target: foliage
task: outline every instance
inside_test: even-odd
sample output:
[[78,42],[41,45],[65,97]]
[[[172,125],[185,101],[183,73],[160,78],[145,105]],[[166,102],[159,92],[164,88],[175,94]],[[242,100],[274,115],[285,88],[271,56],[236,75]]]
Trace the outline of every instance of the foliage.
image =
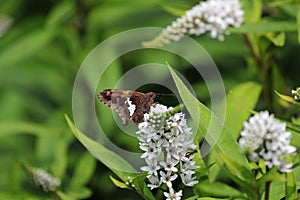
[[[104,40],[120,32],[139,27],[165,27],[200,1],[163,0],[147,1],[131,0],[127,1],[109,0],[81,0],[77,1],[65,0],[60,1],[54,0],[43,1],[31,0],[2,0],[0,6],[0,86],[0,154],[0,199],[163,199],[163,191],[158,190],[154,192],[147,187],[146,174],[139,172],[121,156],[107,148],[90,133],[79,131],[72,120],[72,89],[76,75],[82,63],[91,50]],[[293,173],[280,173],[275,169],[267,170],[265,164],[249,162],[237,143],[244,122],[256,111],[265,110],[274,113],[276,117],[287,124],[287,130],[292,133],[292,144],[298,148],[300,141],[300,128],[299,105],[290,92],[299,87],[300,19],[300,6],[299,1],[242,0],[245,22],[240,28],[228,28],[232,35],[227,35],[223,42],[212,39],[208,35],[192,36],[210,55],[218,67],[227,93],[226,97],[219,98],[219,109],[226,104],[225,116],[212,112],[211,95],[218,98],[218,94],[210,94],[202,77],[195,72],[190,63],[176,55],[159,50],[149,49],[137,50],[121,56],[111,64],[99,81],[97,91],[114,87],[123,74],[138,65],[146,63],[169,63],[167,75],[155,70],[145,73],[145,77],[159,77],[170,76],[185,107],[184,111],[190,116],[190,122],[199,128],[195,134],[195,143],[201,152],[200,146],[204,144],[212,145],[212,151],[203,159],[198,152],[194,159],[200,167],[196,172],[199,183],[192,188],[184,188],[183,199],[297,199],[300,179],[298,154],[289,158],[294,164]],[[139,151],[137,139],[126,134],[115,123],[110,109],[96,101],[93,106],[96,110],[99,123],[111,141],[119,147],[134,152]],[[45,192],[33,184],[23,167],[22,163],[45,170],[61,180],[61,184],[55,192]],[[168,94],[172,92],[162,85],[148,84],[136,89],[145,92],[152,91],[162,94]],[[169,106],[175,106],[179,103],[168,95],[157,100]],[[105,57],[113,57],[113,51],[107,51]],[[187,80],[194,90],[194,95],[186,84]],[[84,123],[89,124],[88,118]]]

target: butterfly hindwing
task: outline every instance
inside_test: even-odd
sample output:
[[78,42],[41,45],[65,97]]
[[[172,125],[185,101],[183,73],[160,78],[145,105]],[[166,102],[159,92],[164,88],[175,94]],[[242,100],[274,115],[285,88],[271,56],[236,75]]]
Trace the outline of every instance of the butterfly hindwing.
[[145,113],[147,113],[152,105],[154,104],[154,100],[156,95],[152,92],[147,93],[143,93],[130,90],[124,90],[106,89],[98,94],[98,97],[101,102],[110,107],[117,112],[121,118],[124,125],[127,125],[131,119],[137,124],[141,121]]

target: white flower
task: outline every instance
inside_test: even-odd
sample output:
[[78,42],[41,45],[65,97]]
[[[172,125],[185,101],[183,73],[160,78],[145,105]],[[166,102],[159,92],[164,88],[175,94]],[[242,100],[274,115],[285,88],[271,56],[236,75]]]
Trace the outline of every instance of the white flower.
[[161,152],[161,148],[157,146],[156,145],[155,143],[151,142],[147,143],[141,143],[140,148],[141,149],[146,152],[142,154],[141,157],[142,158],[152,159],[158,157],[158,154],[159,156]]
[[156,176],[159,174],[157,172],[160,168],[159,164],[158,166],[158,161],[155,159],[145,159],[145,160],[147,164],[147,166],[145,166],[141,167],[142,172],[143,171],[146,171],[149,175],[153,175],[152,174]]
[[176,193],[175,193],[173,189],[171,188],[169,191],[169,192],[170,193],[164,192],[165,197],[167,197],[166,200],[180,200],[182,196],[182,190],[181,190]]
[[191,187],[198,183],[198,181],[194,179],[196,179],[196,177],[192,177],[192,174],[180,174],[181,179],[184,184],[185,185]]
[[193,174],[195,173],[194,169],[196,169],[200,167],[196,165],[195,162],[195,161],[190,160],[190,157],[188,160],[185,156],[185,162],[181,162],[180,165],[180,171],[184,174]]
[[160,164],[166,171],[171,171],[176,172],[179,170],[175,167],[179,162],[178,160],[172,159],[173,158],[169,155],[168,154],[166,161],[161,161]]
[[153,176],[148,177],[148,179],[150,182],[151,183],[147,185],[150,189],[151,190],[155,188],[157,188],[161,185],[161,181],[157,176],[151,175]]
[[244,12],[241,8],[241,3],[237,0],[208,0],[205,2],[202,1],[191,9],[186,11],[185,15],[173,21],[171,25],[167,26],[158,37],[153,40],[149,42],[144,43],[145,46],[162,46],[167,44],[171,41],[179,41],[185,34],[190,35],[194,35],[198,36],[207,32],[211,33],[210,34],[211,38],[216,38],[223,42],[224,38],[224,34],[230,34],[226,29],[231,26],[236,27],[240,27],[244,20],[243,18]]
[[285,156],[289,155],[293,155],[296,151],[295,147],[290,145],[291,133],[286,131],[286,124],[278,121],[275,119],[273,114],[269,115],[268,111],[264,111],[251,117],[248,121],[243,124],[244,128],[241,133],[241,137],[239,141],[240,148],[246,153],[251,161],[256,162],[261,158],[265,161],[265,163],[268,168],[277,167],[279,171],[283,172],[287,172],[291,169],[292,165],[285,162]]
[[179,176],[176,174],[172,175],[172,171],[169,171],[166,173],[162,171],[160,171],[161,179],[162,182],[167,184],[168,188],[172,188],[172,181],[173,181]]

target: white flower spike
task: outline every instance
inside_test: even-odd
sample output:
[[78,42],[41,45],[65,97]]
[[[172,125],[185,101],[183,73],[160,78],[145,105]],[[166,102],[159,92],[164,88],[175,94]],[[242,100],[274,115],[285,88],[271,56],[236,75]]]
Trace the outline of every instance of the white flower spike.
[[224,35],[228,35],[229,33],[226,29],[231,26],[234,27],[240,27],[244,20],[244,12],[241,8],[241,4],[239,0],[208,0],[205,2],[201,1],[200,3],[189,10],[182,16],[173,21],[171,25],[167,26],[158,37],[149,42],[145,42],[143,46],[148,46],[152,47],[159,46],[163,46],[173,41],[178,41],[185,35],[194,35],[198,36],[208,32],[211,38],[216,38],[221,41],[225,40],[224,39]]
[[141,158],[145,159],[146,166],[141,167],[141,170],[147,172],[148,176],[147,177],[150,183],[147,185],[151,190],[158,187],[162,184],[166,184],[169,190],[169,193],[165,192],[166,199],[181,199],[182,191],[176,192],[174,191],[172,182],[180,176],[183,184],[187,186],[191,187],[198,183],[196,179],[194,170],[198,167],[192,159],[195,157],[189,153],[196,151],[196,148],[191,137],[192,135],[191,129],[187,126],[184,114],[180,112],[176,114],[177,109],[169,108],[160,104],[155,104],[150,108],[150,112],[144,115],[144,122],[139,124],[139,131],[137,132],[139,141],[140,149],[144,151]]
[[239,144],[242,151],[246,153],[248,157],[251,161],[256,162],[260,159],[264,160],[266,165],[269,169],[275,166],[279,171],[284,172],[290,172],[293,164],[286,164],[286,156],[292,155],[296,152],[296,148],[290,144],[291,138],[291,133],[286,131],[286,124],[279,121],[275,119],[273,114],[269,115],[268,111],[263,111],[251,117],[248,121],[243,124],[244,128],[241,133],[241,137],[239,140]]

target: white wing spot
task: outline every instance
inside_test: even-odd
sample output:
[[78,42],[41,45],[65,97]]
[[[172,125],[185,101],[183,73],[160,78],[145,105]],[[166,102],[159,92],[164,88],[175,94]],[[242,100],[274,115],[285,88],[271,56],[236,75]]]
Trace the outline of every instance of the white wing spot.
[[131,117],[133,115],[136,108],[136,107],[133,103],[132,105],[132,100],[131,102],[129,97],[127,97],[127,101],[124,103],[128,103],[128,107],[130,114]]

